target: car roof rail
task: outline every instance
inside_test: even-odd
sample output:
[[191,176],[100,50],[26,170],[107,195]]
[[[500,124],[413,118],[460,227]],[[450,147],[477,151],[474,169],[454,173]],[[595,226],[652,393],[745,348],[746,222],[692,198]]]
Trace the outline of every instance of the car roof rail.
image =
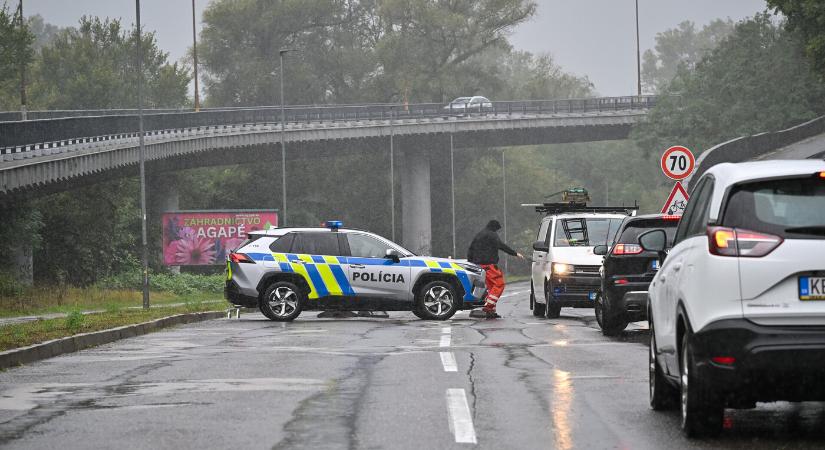
[[589,206],[583,202],[555,202],[553,203],[527,204],[522,204],[523,207],[534,207],[536,212],[548,215],[567,213],[611,213],[624,214],[630,216],[635,215],[639,208],[637,204],[630,206]]

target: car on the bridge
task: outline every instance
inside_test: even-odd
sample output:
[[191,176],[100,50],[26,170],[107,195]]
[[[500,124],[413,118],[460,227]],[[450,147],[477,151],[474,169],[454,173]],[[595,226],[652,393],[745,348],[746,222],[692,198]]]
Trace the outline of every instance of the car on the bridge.
[[457,113],[472,112],[479,112],[492,110],[492,102],[485,97],[479,96],[474,96],[470,97],[459,97],[450,102],[443,108],[445,112]]
[[620,226],[612,245],[597,245],[594,249],[595,255],[605,255],[600,271],[601,287],[597,294],[594,306],[596,319],[604,335],[613,336],[624,330],[630,322],[646,320],[647,308],[648,287],[658,269],[659,263],[659,253],[644,251],[639,244],[638,235],[653,229],[662,229],[666,231],[669,245],[673,243],[673,238],[680,216],[660,214],[627,217]]
[[542,220],[533,249],[531,275],[530,306],[535,317],[558,318],[562,307],[592,308],[601,284],[599,272],[603,257],[595,254],[593,247],[609,243],[626,216],[636,213],[637,207],[587,206],[589,198],[585,189],[565,190],[562,202],[533,205],[537,212],[547,215]]
[[[757,402],[790,401],[825,401],[825,264],[825,160],[773,161],[713,165],[696,183],[671,247],[649,288],[650,350],[649,354],[650,402],[652,409],[663,409],[681,403],[682,430],[690,437],[718,433],[722,427],[724,408],[754,408]],[[665,230],[653,230],[640,235],[639,242],[644,250],[664,253],[668,244]]]
[[486,295],[484,269],[466,261],[415,255],[401,246],[373,233],[354,229],[344,229],[339,221],[328,221],[326,227],[308,228],[276,228],[249,233],[248,240],[227,257],[225,297],[236,306],[258,308],[268,318],[275,321],[292,321],[304,310],[411,311],[422,320],[447,320],[459,310],[482,306]]

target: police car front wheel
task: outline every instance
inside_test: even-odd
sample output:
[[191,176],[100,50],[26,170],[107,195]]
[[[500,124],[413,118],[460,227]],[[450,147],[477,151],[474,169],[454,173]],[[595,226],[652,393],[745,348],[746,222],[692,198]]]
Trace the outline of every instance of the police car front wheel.
[[267,289],[261,303],[260,308],[261,312],[269,319],[275,321],[292,321],[301,313],[303,306],[303,294],[297,286],[288,282],[283,281],[271,284]]
[[416,316],[426,320],[446,320],[453,316],[459,307],[460,301],[456,294],[456,289],[449,283],[445,281],[433,281],[424,285],[419,291],[416,296]]

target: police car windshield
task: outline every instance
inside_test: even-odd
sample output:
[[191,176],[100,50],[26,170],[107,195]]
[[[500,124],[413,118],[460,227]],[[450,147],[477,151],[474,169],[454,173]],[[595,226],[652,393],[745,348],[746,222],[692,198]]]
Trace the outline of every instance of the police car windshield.
[[620,218],[566,218],[557,220],[555,229],[554,242],[554,247],[590,247],[602,244],[607,244],[609,238],[615,234],[622,221]]

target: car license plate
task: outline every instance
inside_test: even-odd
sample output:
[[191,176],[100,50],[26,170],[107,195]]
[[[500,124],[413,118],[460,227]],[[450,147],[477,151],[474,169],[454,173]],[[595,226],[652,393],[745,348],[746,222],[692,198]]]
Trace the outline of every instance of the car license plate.
[[659,268],[659,261],[655,259],[651,261],[651,268],[653,271],[657,271]]
[[799,279],[799,300],[825,300],[825,277],[817,277],[801,276]]

